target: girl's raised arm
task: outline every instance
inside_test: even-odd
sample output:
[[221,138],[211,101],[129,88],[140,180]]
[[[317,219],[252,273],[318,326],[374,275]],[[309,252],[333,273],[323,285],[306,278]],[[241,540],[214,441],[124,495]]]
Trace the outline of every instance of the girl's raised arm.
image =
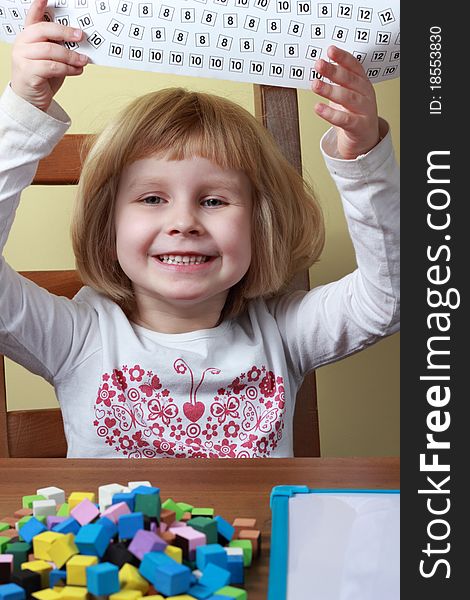
[[24,29],[16,38],[12,52],[12,66],[11,87],[16,94],[43,111],[47,111],[55,94],[63,83],[66,76],[80,75],[88,61],[87,57],[63,46],[59,42],[78,42],[82,37],[83,33],[80,29],[76,29],[52,22],[43,21],[47,0],[34,0],[27,14]]

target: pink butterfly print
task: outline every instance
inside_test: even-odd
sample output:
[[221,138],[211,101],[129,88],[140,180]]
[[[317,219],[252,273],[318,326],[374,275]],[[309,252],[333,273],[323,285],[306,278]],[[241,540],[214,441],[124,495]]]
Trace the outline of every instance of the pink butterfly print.
[[224,422],[228,416],[235,418],[239,418],[239,413],[238,411],[240,403],[239,399],[232,396],[228,398],[226,402],[221,402],[215,401],[212,405],[210,411],[212,415],[217,418],[220,424]]
[[158,376],[154,375],[151,380],[150,384],[146,383],[141,385],[139,385],[139,389],[149,398],[150,397],[157,391],[162,387]]
[[161,419],[164,424],[167,425],[170,423],[170,420],[176,417],[178,413],[178,407],[172,403],[168,403],[164,405],[157,399],[153,399],[149,401],[147,408],[149,412],[148,418],[152,421],[157,419]]
[[195,389],[194,388],[194,376],[192,370],[181,357],[174,362],[174,369],[179,374],[185,374],[188,370],[190,374],[190,401],[183,404],[183,413],[188,419],[194,423],[198,421],[201,418],[205,411],[205,405],[201,402],[197,401],[197,393],[204,380],[206,373],[210,373],[215,375],[220,374],[221,370],[210,367],[204,370],[200,380]]
[[244,431],[259,430],[264,433],[268,433],[272,428],[272,424],[277,420],[278,414],[278,409],[274,407],[268,410],[258,412],[252,402],[246,399],[243,411],[244,419],[242,423],[242,427]]
[[120,425],[121,431],[128,431],[137,424],[143,427],[146,427],[144,414],[140,403],[137,403],[131,411],[127,407],[114,405],[111,407],[115,417],[118,421]]

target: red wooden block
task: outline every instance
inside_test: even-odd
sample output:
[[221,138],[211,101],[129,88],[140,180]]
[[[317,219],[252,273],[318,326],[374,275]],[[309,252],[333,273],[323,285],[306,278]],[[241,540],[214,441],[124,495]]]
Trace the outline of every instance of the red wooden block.
[[160,520],[168,525],[170,525],[175,521],[176,515],[175,511],[174,511],[167,509],[163,509],[162,507],[160,514]]
[[243,540],[249,540],[252,542],[253,552],[253,557],[259,557],[261,549],[261,531],[254,529],[249,529],[247,530],[242,530],[239,532],[238,539]]
[[252,518],[235,518],[232,524],[233,527],[235,528],[234,539],[238,539],[239,533],[242,530],[256,529],[256,519]]

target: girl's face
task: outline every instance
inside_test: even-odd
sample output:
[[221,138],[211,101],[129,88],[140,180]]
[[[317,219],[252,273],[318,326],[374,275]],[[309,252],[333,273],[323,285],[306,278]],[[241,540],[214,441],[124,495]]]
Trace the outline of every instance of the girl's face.
[[230,169],[224,169],[201,156],[179,161],[171,161],[164,158],[148,157],[127,165],[121,176],[117,195],[115,218],[117,257],[121,267],[133,283],[138,310],[144,306],[173,314],[196,306],[222,309],[230,287],[239,282],[248,270],[251,259],[251,233],[252,191],[249,179],[243,172]]

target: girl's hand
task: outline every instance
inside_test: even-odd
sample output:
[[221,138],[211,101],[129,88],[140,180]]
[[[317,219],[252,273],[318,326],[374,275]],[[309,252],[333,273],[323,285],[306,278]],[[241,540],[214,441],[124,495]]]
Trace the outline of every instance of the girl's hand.
[[330,46],[327,51],[328,57],[337,64],[330,63],[322,59],[316,60],[315,67],[317,72],[338,85],[332,85],[316,78],[312,85],[312,90],[324,98],[329,100],[329,105],[319,102],[315,107],[315,112],[329,123],[336,129],[337,137],[337,149],[343,159],[352,159],[371,150],[380,141],[379,128],[379,122],[374,88],[366,75],[362,66],[353,55],[334,46]]
[[15,93],[43,111],[47,111],[55,94],[61,86],[66,76],[80,75],[88,61],[87,57],[69,49],[55,42],[78,42],[82,37],[83,31],[56,23],[43,21],[47,0],[34,0],[26,16],[24,29],[17,37],[13,46],[12,55],[12,70],[11,87]]

